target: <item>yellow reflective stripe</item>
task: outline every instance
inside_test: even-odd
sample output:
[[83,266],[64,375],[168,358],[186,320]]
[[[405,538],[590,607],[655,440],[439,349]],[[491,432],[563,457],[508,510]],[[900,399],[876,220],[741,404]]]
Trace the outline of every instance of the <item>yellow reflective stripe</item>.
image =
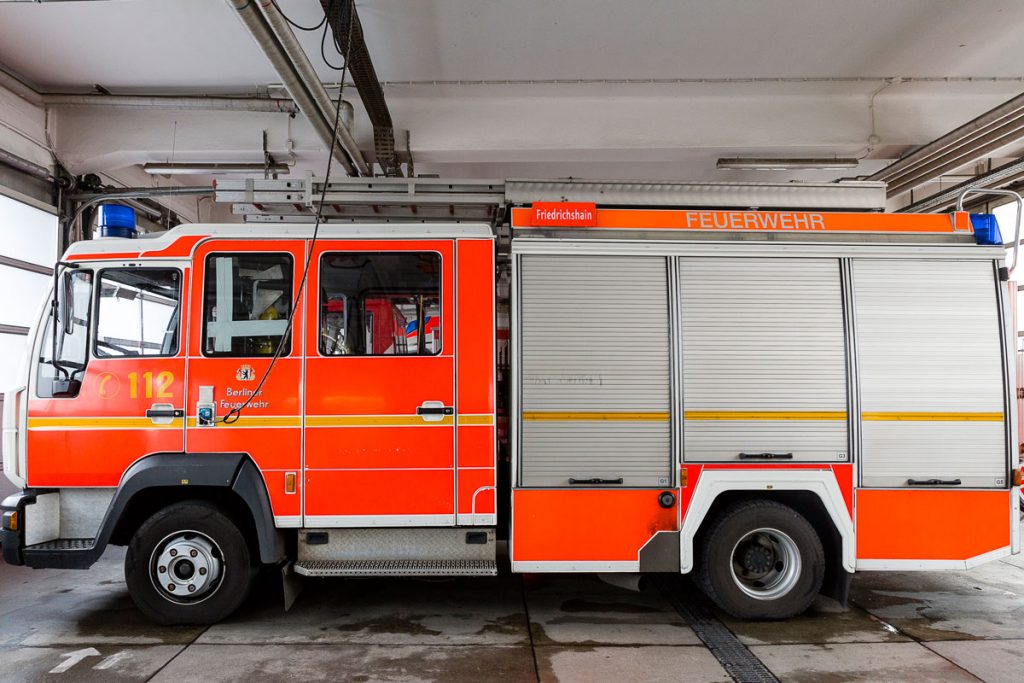
[[470,414],[464,415],[460,414],[457,419],[458,424],[461,426],[488,425],[494,425],[494,416],[487,414]]
[[1001,412],[865,412],[861,414],[864,421],[988,421],[1001,422],[1005,415]]
[[669,421],[669,412],[545,412],[523,412],[523,419],[527,421]]
[[[216,427],[300,427],[302,423],[300,416],[250,416],[243,413],[237,420],[229,423],[223,422],[225,415],[218,415]],[[193,428],[208,428],[206,427],[198,427],[196,417],[188,417],[188,427]]]
[[[848,414],[844,411],[685,411],[685,420],[693,421],[846,421]],[[664,412],[524,412],[523,419],[527,421],[667,421],[669,414]],[[1005,415],[1000,412],[864,412],[862,418],[867,421],[1003,421]]]
[[[845,411],[685,411],[685,419],[695,421],[716,420],[846,420]],[[523,416],[526,421],[668,421],[669,412],[546,412],[526,412]]]
[[684,417],[688,420],[699,421],[716,420],[745,421],[762,420],[789,420],[812,421],[841,421],[847,419],[847,413],[843,411],[686,411]]
[[30,417],[27,422],[28,429],[116,429],[183,428],[183,422],[182,418],[172,418],[170,422],[165,424],[155,424],[151,419],[143,417]]
[[453,416],[445,416],[440,420],[431,421],[425,420],[423,416],[413,415],[353,415],[331,416],[320,415],[306,417],[306,427],[332,427],[365,426],[450,426],[454,424]]

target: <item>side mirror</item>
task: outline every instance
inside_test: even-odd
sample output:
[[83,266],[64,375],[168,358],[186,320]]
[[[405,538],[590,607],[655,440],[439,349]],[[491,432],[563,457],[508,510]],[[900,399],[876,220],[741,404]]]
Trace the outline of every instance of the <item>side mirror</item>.
[[67,273],[61,280],[60,304],[58,313],[59,319],[62,324],[64,333],[69,335],[73,333],[74,323],[74,295],[71,274]]
[[51,396],[54,398],[73,398],[78,395],[82,384],[79,380],[66,378],[58,378],[56,377],[52,379],[52,387]]

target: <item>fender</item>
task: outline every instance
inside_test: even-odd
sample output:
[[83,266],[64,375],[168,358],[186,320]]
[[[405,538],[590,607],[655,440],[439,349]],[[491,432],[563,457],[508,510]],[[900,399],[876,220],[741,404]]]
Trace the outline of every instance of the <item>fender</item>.
[[738,469],[705,469],[699,476],[680,531],[680,572],[685,573],[692,572],[694,563],[694,540],[714,501],[720,494],[731,491],[804,491],[816,495],[822,502],[842,540],[842,565],[846,572],[851,573],[855,571],[856,555],[854,527],[835,476],[831,469],[809,469],[761,468],[756,470]]
[[182,489],[183,498],[188,498],[188,487],[197,487],[229,489],[240,497],[252,515],[261,563],[273,564],[285,557],[284,535],[276,529],[268,495],[259,470],[247,455],[242,453],[205,453],[201,454],[159,453],[140,459],[125,472],[104,517],[92,547],[79,549],[59,547],[59,543],[38,549],[25,548],[22,552],[24,564],[34,567],[87,568],[98,560],[132,499],[148,489],[173,487]]

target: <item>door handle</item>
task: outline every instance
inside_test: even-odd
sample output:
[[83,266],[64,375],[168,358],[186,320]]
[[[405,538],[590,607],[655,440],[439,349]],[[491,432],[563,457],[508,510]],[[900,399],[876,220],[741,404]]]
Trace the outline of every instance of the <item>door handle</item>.
[[447,406],[441,406],[437,407],[431,406],[424,406],[422,405],[417,407],[417,415],[425,416],[426,415],[453,415],[454,411],[453,407]]
[[744,460],[763,459],[767,460],[784,459],[789,460],[793,459],[793,452],[782,453],[774,452],[750,453],[745,453],[741,452],[739,455],[739,459]]
[[171,424],[175,418],[180,418],[184,417],[184,411],[181,409],[175,409],[172,404],[155,403],[147,410],[145,414],[154,424]]
[[583,479],[569,478],[568,483],[571,485],[621,485],[624,481],[622,477],[614,478],[596,478]]
[[436,422],[443,421],[446,416],[454,415],[454,408],[451,406],[445,406],[443,402],[439,401],[426,401],[417,407],[416,412],[418,416],[422,417],[425,422]]
[[944,480],[935,478],[921,480],[911,479],[907,479],[907,486],[958,486],[962,484],[962,480],[958,478],[949,480]]

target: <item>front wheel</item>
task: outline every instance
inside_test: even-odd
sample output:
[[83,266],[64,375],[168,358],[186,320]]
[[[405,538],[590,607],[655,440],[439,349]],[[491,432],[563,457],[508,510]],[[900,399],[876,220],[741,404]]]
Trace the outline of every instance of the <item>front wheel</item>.
[[811,604],[821,587],[824,575],[825,559],[822,544],[812,525],[792,508],[770,500],[752,500],[729,507],[714,520],[703,539],[696,579],[703,591],[721,608],[735,617],[743,619],[784,619],[801,613]]
[[250,591],[257,570],[245,538],[234,522],[218,507],[203,501],[188,501],[174,504],[160,510],[142,524],[131,540],[125,559],[126,582],[133,601],[147,617],[161,624],[212,624],[228,616],[240,606]]

